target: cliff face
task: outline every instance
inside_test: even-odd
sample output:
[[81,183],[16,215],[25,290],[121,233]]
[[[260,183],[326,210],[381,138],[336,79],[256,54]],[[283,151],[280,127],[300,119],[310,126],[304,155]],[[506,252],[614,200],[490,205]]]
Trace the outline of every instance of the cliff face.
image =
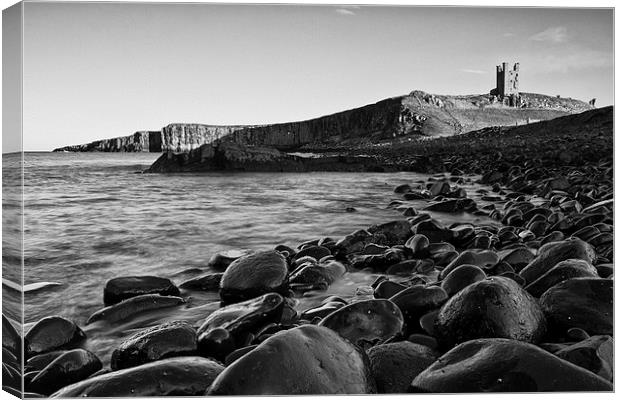
[[168,125],[160,131],[142,131],[130,136],[96,141],[88,144],[59,148],[54,151],[141,151],[160,152],[164,151],[187,152],[218,140],[256,146],[270,146],[283,150],[308,149],[325,147],[356,146],[420,137],[451,136],[491,126],[521,125],[588,110],[592,107],[581,101],[534,94],[522,93],[524,108],[508,107],[488,95],[452,96],[431,95],[420,91],[414,91],[407,95],[387,99],[374,104],[309,120],[260,126],[223,126],[177,123]]

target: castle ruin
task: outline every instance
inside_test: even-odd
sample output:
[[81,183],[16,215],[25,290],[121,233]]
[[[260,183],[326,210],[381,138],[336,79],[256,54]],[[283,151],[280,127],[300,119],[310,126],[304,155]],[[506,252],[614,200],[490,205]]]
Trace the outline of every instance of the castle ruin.
[[516,63],[510,68],[508,63],[504,62],[502,64],[496,66],[496,88],[491,91],[492,96],[507,106],[517,107],[521,107],[522,105],[521,97],[519,93],[519,63]]

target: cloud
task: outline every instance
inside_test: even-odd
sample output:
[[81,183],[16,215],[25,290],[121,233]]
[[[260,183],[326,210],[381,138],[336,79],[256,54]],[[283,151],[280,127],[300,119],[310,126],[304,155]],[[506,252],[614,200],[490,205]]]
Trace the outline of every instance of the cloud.
[[487,71],[474,69],[461,69],[460,71],[462,72],[474,74],[487,74]]
[[553,55],[549,54],[544,56],[532,68],[538,71],[546,73],[565,73],[570,71],[607,68],[613,67],[613,54],[609,53],[587,49],[574,51],[568,54],[560,55]]
[[516,36],[515,34],[510,32],[507,32],[502,35],[504,37],[512,37]]
[[567,28],[562,26],[556,27],[551,27],[528,38],[533,41],[547,42],[558,43],[565,42],[567,39]]
[[356,15],[355,12],[352,11],[348,9],[342,8],[338,8],[340,9],[336,9],[336,12],[342,15],[353,16],[351,15]]

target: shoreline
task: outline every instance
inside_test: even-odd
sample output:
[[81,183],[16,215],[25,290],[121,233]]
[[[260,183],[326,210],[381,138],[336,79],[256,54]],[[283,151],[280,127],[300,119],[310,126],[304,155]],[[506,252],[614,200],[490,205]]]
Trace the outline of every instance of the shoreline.
[[[157,309],[183,306],[187,291],[219,292],[222,305],[195,327],[182,322],[163,324],[140,332],[109,349],[113,363],[105,365],[82,346],[85,332],[70,321],[59,318],[42,319],[27,334],[26,390],[58,397],[160,395],[249,394],[458,392],[507,391],[519,392],[584,390],[612,391],[613,339],[613,201],[612,126],[594,117],[580,125],[545,122],[537,127],[552,133],[524,138],[524,127],[512,128],[502,136],[491,130],[476,132],[477,140],[467,137],[420,145],[426,150],[424,162],[412,162],[412,148],[382,156],[412,168],[424,165],[428,174],[443,168],[445,178],[431,177],[425,182],[399,186],[393,189],[403,199],[389,205],[401,211],[403,217],[337,238],[320,237],[292,248],[274,243],[273,251],[214,255],[208,267],[213,271],[177,284],[164,278],[126,278],[106,282],[106,306],[89,318],[109,325]],[[359,286],[352,302],[332,295],[321,306],[305,310],[296,309],[292,299],[310,290],[326,291],[347,272],[364,271],[385,276],[369,286]],[[495,219],[502,225],[457,223],[446,226],[431,218],[427,211],[466,212]],[[489,189],[483,195],[496,205],[480,207],[461,190],[467,173],[479,173]],[[157,388],[145,383],[164,372],[171,378]],[[308,375],[312,390],[299,384],[297,370]],[[410,199],[426,200],[426,206],[416,209],[407,204]],[[328,382],[314,379],[324,373],[332,377]],[[78,366],[68,372],[62,368],[70,363]],[[256,365],[264,366],[253,380]],[[335,359],[329,354],[349,354]],[[59,376],[67,386],[58,387]],[[458,145],[469,141],[470,148]]]

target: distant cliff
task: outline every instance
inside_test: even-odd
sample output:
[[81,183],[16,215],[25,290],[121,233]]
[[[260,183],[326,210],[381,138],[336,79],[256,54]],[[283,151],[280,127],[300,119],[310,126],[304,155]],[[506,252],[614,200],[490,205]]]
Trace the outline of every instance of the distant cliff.
[[161,152],[165,151],[186,152],[217,140],[228,141],[246,145],[270,146],[283,150],[294,150],[302,147],[309,148],[336,145],[359,145],[388,142],[397,138],[448,136],[459,134],[491,126],[522,125],[527,123],[550,119],[569,114],[582,112],[593,108],[586,103],[577,100],[534,94],[522,93],[523,107],[508,107],[489,95],[447,96],[433,95],[420,91],[413,91],[407,95],[391,98],[366,106],[304,121],[257,126],[224,126],[176,123],[170,124],[158,131],[139,131],[130,136],[100,140],[86,144],[63,147],[53,151]]

